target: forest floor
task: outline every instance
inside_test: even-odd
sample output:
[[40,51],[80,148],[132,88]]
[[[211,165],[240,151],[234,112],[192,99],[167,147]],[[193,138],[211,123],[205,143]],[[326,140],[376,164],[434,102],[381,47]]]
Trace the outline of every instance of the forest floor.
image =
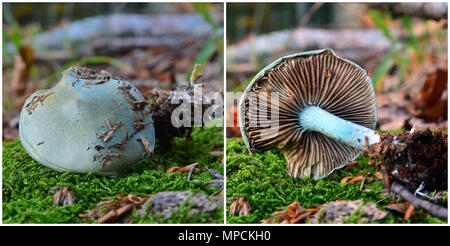
[[[18,139],[13,142],[3,141],[3,223],[94,223],[98,220],[91,221],[78,215],[95,208],[97,203],[104,201],[105,196],[110,200],[121,193],[125,195],[142,193],[151,194],[168,191],[190,191],[204,194],[210,198],[218,198],[221,194],[221,189],[208,186],[210,181],[215,178],[207,171],[212,168],[219,173],[223,173],[222,157],[210,154],[210,152],[223,150],[223,136],[218,129],[214,128],[195,128],[189,137],[188,133],[184,138],[175,138],[169,151],[162,153],[157,150],[153,157],[134,167],[124,176],[114,178],[98,176],[92,174],[82,175],[67,173],[60,173],[40,165],[29,156],[21,145]],[[196,213],[188,202],[185,202],[167,219],[157,213],[141,216],[137,213],[130,213],[116,222],[139,223],[223,223],[223,211],[220,201],[217,209],[212,212],[204,213]],[[56,191],[52,191],[54,186],[69,186],[76,196],[73,205],[59,206],[52,205]],[[192,181],[187,180],[188,172],[166,172],[172,166],[182,167],[193,163],[198,163],[198,171],[192,174]]]
[[[303,208],[315,208],[320,205],[336,201],[349,201],[360,200],[375,203],[377,208],[388,213],[383,219],[369,222],[377,223],[448,223],[445,221],[427,214],[421,210],[416,210],[408,220],[404,220],[404,215],[399,212],[385,209],[384,207],[393,203],[387,194],[386,187],[375,175],[377,171],[375,165],[369,165],[369,158],[361,156],[357,158],[357,165],[353,167],[338,169],[326,178],[318,180],[303,179],[294,179],[289,176],[286,170],[286,161],[282,153],[277,150],[272,150],[261,153],[250,154],[241,138],[227,138],[227,147],[227,223],[259,223],[270,218],[273,213],[285,210],[285,207],[296,201]],[[230,207],[239,197],[244,197],[247,204],[247,210],[243,216],[230,216]],[[361,223],[360,219],[365,214],[356,212],[347,217],[342,223]],[[364,182],[348,182],[342,183],[341,180],[346,177],[356,177],[358,176],[367,177]]]

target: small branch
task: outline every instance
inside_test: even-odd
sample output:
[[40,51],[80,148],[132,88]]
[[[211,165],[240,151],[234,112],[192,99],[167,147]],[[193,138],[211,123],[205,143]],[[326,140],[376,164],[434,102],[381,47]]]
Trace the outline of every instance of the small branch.
[[411,193],[404,187],[395,181],[391,186],[391,191],[397,194],[405,200],[410,203],[417,209],[423,209],[430,213],[432,215],[442,219],[447,219],[448,217],[448,212],[447,208],[432,203],[421,199],[416,197]]
[[191,177],[193,172],[195,168],[198,164],[199,163],[194,163],[189,171],[188,178],[187,176],[187,181],[191,182],[189,181],[191,181]]

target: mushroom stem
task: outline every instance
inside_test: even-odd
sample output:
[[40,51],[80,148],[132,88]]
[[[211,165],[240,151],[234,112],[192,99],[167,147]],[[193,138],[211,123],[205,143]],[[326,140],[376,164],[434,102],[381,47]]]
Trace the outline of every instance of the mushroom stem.
[[304,129],[319,132],[338,141],[359,149],[364,149],[367,136],[368,145],[380,142],[380,135],[373,130],[338,117],[317,106],[309,106],[304,108],[299,115],[300,124]]

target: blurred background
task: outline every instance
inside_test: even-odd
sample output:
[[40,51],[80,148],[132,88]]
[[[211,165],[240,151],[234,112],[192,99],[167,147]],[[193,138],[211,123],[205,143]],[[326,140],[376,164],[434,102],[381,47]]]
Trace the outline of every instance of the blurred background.
[[3,3],[3,31],[2,36],[3,58],[2,70],[3,92],[3,140],[13,140],[17,138],[20,111],[26,98],[36,90],[52,87],[58,80],[62,71],[72,66],[86,66],[99,70],[105,70],[136,85],[142,93],[146,94],[154,88],[172,89],[188,81],[192,70],[195,64],[201,64],[196,74],[201,74],[207,90],[219,91],[223,89],[223,3],[206,3]]
[[[260,70],[280,57],[285,55],[317,49],[332,48],[338,56],[352,60],[364,68],[372,79],[377,94],[378,114],[379,118],[377,128],[384,131],[403,129],[408,130],[414,125],[419,129],[427,127],[436,128],[447,128],[447,62],[448,40],[447,3],[270,3],[227,3],[227,91],[242,92],[255,74]],[[227,97],[227,121],[234,119],[234,127],[227,127],[227,137],[240,137],[240,131],[237,122],[237,109],[238,101]]]

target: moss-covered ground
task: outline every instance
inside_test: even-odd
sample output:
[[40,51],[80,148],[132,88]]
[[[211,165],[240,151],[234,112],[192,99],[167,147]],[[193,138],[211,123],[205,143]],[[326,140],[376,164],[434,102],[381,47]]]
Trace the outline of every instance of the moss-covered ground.
[[[358,165],[348,170],[343,168],[336,171],[326,178],[317,181],[296,179],[289,177],[286,170],[286,162],[282,153],[277,150],[272,150],[261,153],[249,154],[242,139],[238,138],[228,138],[227,143],[227,162],[226,166],[227,172],[227,197],[245,197],[250,204],[251,210],[248,216],[230,216],[228,212],[233,199],[228,199],[227,206],[227,223],[258,223],[262,220],[268,218],[273,212],[280,211],[279,207],[285,207],[297,199],[301,206],[307,208],[314,204],[323,204],[341,199],[370,201],[376,203],[378,208],[382,209],[390,203],[390,198],[379,195],[386,192],[385,186],[375,178],[366,180],[363,189],[360,190],[361,182],[351,183],[340,183],[341,179],[348,176],[356,177],[360,175],[365,176],[370,172],[373,176],[376,171],[375,167],[368,165],[368,158],[358,157]],[[448,223],[432,216],[426,216],[420,211],[408,221],[403,220],[403,215],[389,210],[388,215],[382,220],[373,223]],[[356,223],[359,215],[351,215],[345,223]]]
[[[37,163],[26,153],[19,140],[12,142],[3,142],[3,205],[3,223],[78,223],[89,222],[89,220],[80,218],[79,215],[89,209],[93,209],[105,197],[115,196],[121,193],[128,194],[146,193],[153,194],[164,191],[182,191],[189,190],[203,193],[207,195],[217,195],[220,191],[214,188],[207,188],[208,181],[215,178],[206,171],[202,171],[193,175],[193,180],[198,178],[199,182],[187,182],[187,173],[166,173],[167,168],[174,166],[182,167],[197,162],[200,168],[209,167],[223,174],[222,157],[216,157],[209,154],[210,151],[223,151],[223,134],[216,128],[195,128],[189,136],[174,139],[170,151],[162,153],[157,151],[152,158],[132,168],[127,175],[114,178],[98,176],[92,174],[82,175],[56,172]],[[180,207],[169,220],[165,220],[160,216],[147,216],[143,218],[135,215],[131,217],[135,223],[223,223],[223,209],[218,209],[214,212],[194,215],[190,213],[189,204]],[[68,186],[72,188],[76,197],[75,204],[68,206],[53,206],[53,193],[48,193],[53,186]]]

